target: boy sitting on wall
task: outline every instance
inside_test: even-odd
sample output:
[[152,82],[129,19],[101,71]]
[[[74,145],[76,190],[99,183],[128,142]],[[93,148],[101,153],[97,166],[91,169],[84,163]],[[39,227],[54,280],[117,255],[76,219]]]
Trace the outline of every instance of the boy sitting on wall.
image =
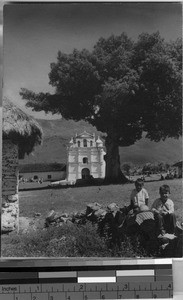
[[131,204],[131,208],[133,208],[137,206],[140,207],[142,205],[148,205],[148,200],[149,198],[147,190],[144,188],[144,184],[143,180],[139,178],[135,182],[135,189],[132,190],[130,198]]
[[160,196],[160,198],[156,199],[153,204],[151,209],[154,213],[155,220],[156,220],[159,232],[159,234],[163,235],[166,233],[174,234],[175,233],[176,223],[176,217],[174,213],[174,205],[173,201],[169,198],[170,192],[170,187],[167,185],[162,185],[159,190]]

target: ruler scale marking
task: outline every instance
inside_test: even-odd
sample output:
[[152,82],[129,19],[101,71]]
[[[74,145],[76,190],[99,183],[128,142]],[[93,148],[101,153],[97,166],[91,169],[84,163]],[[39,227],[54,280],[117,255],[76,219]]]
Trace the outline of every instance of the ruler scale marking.
[[[173,294],[173,287],[172,266],[170,263],[166,264],[165,263],[159,264],[158,263],[150,264],[144,262],[144,264],[140,263],[137,265],[128,264],[120,265],[112,264],[104,268],[100,266],[75,267],[64,268],[60,267],[44,268],[22,268],[20,273],[16,270],[10,274],[8,268],[1,269],[0,276],[0,297],[4,300],[8,298],[5,296],[13,296],[13,300],[68,300],[111,299],[122,299],[126,298],[137,299],[149,298],[151,299],[155,297],[162,298],[171,298]],[[11,284],[16,279],[18,284],[22,278],[21,284],[15,285]],[[38,279],[38,283],[36,284],[32,282]]]

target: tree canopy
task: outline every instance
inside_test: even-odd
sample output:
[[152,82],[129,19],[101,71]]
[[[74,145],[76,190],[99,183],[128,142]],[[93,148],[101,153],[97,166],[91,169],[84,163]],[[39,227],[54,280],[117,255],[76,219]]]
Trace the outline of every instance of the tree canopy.
[[[111,35],[109,38],[100,38],[91,52],[85,49],[78,51],[75,48],[71,54],[66,54],[59,51],[57,57],[57,61],[50,65],[49,82],[55,89],[55,94],[43,93],[35,93],[25,88],[21,88],[20,95],[27,101],[26,105],[32,108],[36,111],[44,110],[46,112],[59,113],[66,119],[72,119],[76,121],[84,120],[95,126],[98,130],[106,133],[106,146],[107,150],[106,161],[108,167],[106,168],[109,177],[119,177],[120,172],[118,146],[128,146],[133,144],[142,137],[142,133],[146,131],[146,137],[155,141],[159,141],[168,137],[178,138],[181,134],[182,103],[181,98],[182,94],[181,87],[182,78],[181,74],[182,62],[182,45],[180,39],[167,43],[158,32],[153,34],[144,33],[140,35],[136,42],[133,41],[124,33],[118,36]],[[119,170],[113,174],[112,169]]]

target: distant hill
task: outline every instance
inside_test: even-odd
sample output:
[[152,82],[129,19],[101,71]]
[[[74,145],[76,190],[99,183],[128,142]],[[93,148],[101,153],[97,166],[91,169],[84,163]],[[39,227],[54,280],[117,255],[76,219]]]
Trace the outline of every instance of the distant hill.
[[55,120],[47,120],[39,119],[37,120],[41,126],[43,130],[44,135],[46,138],[52,136],[61,136],[64,138],[70,139],[71,137],[77,133],[80,133],[84,131],[85,130],[91,133],[95,132],[95,133],[99,132],[93,126],[83,121],[76,122],[72,120],[59,119]]
[[[42,128],[44,133],[43,144],[42,146],[36,147],[35,151],[30,155],[25,157],[21,162],[22,164],[27,163],[41,163],[45,162],[50,163],[52,162],[65,163],[67,160],[66,148],[71,137],[77,133],[81,133],[85,130],[90,133],[94,133],[102,135],[102,133],[98,132],[94,127],[87,123],[83,121],[75,122],[71,120],[67,121],[63,119],[53,120],[44,120],[40,119],[36,121],[38,121]],[[162,141],[158,143],[152,142],[147,139],[143,138],[139,141],[137,141],[134,145],[127,147],[120,148],[120,152],[121,164],[126,162],[130,162],[136,165],[142,165],[148,162],[152,163],[157,162],[162,162],[173,163],[177,161],[182,159],[182,139],[177,140],[168,138],[166,141]]]

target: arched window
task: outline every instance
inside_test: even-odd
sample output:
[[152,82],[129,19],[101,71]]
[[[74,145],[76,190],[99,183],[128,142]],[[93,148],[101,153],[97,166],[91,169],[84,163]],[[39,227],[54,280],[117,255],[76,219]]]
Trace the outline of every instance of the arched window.
[[93,145],[93,142],[91,140],[90,142],[90,147],[94,146]]
[[83,158],[83,163],[86,164],[88,163],[88,158],[86,157]]
[[83,141],[83,146],[86,147],[87,147],[87,140],[85,138]]
[[78,141],[78,147],[80,147],[80,141]]

